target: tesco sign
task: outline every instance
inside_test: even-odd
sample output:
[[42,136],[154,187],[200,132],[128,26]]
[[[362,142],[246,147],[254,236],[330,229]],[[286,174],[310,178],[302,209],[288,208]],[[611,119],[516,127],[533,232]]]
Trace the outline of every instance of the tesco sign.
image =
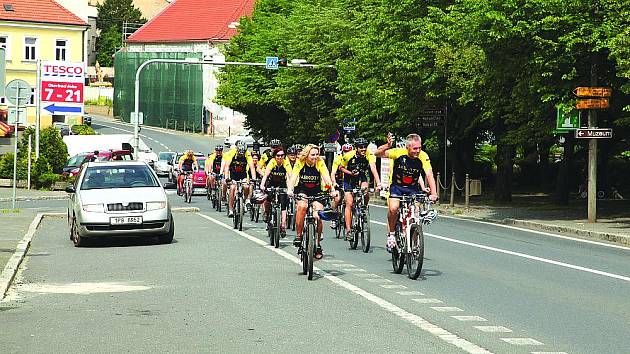
[[84,83],[85,77],[85,63],[81,62],[48,61],[43,61],[41,68],[41,80],[51,82],[63,82]]
[[83,75],[84,71],[83,67],[79,66],[54,65],[44,65],[43,68],[45,73],[64,74],[66,74]]

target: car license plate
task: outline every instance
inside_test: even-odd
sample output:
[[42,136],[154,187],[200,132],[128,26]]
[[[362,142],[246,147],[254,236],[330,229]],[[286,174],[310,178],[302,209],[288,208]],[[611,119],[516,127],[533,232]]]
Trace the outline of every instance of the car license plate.
[[137,224],[142,224],[142,217],[140,216],[128,216],[124,217],[111,217],[110,220],[110,224],[112,225],[116,225]]

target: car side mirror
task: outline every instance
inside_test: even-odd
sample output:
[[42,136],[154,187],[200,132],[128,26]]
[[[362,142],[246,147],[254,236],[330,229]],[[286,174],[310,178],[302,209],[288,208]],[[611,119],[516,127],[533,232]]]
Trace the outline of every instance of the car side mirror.
[[65,191],[67,193],[75,193],[76,191],[74,185],[70,184],[66,186]]
[[171,166],[173,166],[173,162],[172,161],[168,161],[167,164]]

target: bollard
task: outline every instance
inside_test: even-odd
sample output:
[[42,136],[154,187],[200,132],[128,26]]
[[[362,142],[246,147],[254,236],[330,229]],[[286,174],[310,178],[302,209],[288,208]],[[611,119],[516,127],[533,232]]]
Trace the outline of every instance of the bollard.
[[31,168],[32,162],[31,164],[32,144],[32,135],[33,134],[29,135],[28,146],[28,170],[27,185],[27,189],[30,190],[31,188]]
[[440,202],[440,172],[437,172],[437,180],[436,189],[436,193],[438,197],[436,204],[439,204]]
[[469,176],[470,175],[466,174],[465,183],[465,208],[468,209],[469,207],[469,182],[470,184]]
[[452,172],[451,188],[450,193],[450,206],[453,207],[454,207],[454,203],[455,187],[455,172]]
[[178,121],[176,119],[174,123],[175,129],[173,130],[177,131],[177,125]]
[[186,121],[184,121],[184,127],[183,130],[185,134],[186,132]]

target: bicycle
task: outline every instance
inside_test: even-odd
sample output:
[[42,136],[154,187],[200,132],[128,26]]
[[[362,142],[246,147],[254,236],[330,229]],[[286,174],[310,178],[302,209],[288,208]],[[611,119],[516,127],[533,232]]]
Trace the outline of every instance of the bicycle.
[[208,175],[208,178],[214,177],[215,181],[213,189],[208,185],[207,192],[207,199],[211,201],[212,207],[219,212],[221,212],[221,189],[222,175],[213,172]]
[[312,280],[314,274],[313,269],[314,255],[316,246],[317,228],[317,224],[316,219],[313,215],[313,202],[317,201],[322,202],[330,197],[324,196],[317,196],[311,197],[298,194],[294,196],[294,200],[306,200],[308,203],[302,237],[301,243],[297,250],[302,264],[302,270],[304,275],[308,275],[308,280]]
[[418,278],[422,270],[425,247],[422,225],[428,225],[437,217],[437,213],[432,207],[432,203],[424,192],[409,196],[397,196],[391,195],[390,198],[396,198],[400,200],[400,206],[395,229],[396,247],[392,249],[392,264],[395,273],[400,274],[406,264],[409,278],[414,280]]
[[294,232],[296,228],[295,207],[295,203],[293,199],[289,199],[288,201],[287,210],[286,227],[287,229],[291,228]]
[[186,172],[181,172],[184,174],[183,189],[183,194],[184,202],[188,203],[192,203],[191,202],[193,191],[193,185],[192,176],[193,172],[189,171],[184,171]]
[[337,239],[345,239],[345,192],[343,189],[339,189],[340,195],[339,205],[338,203],[339,213],[336,222],[335,234]]
[[281,207],[279,197],[282,194],[286,194],[287,190],[286,188],[275,187],[271,187],[266,189],[266,193],[271,193],[272,197],[270,214],[268,224],[268,235],[270,239],[270,245],[274,246],[275,248],[279,248],[280,243],[281,225]]
[[[351,225],[350,233],[351,233],[349,241],[351,249],[356,249],[358,245],[359,239],[361,242],[363,253],[368,253],[370,248],[371,236],[369,212],[369,208],[366,202],[365,197],[368,191],[367,189],[355,188],[350,191],[353,196],[353,205]],[[342,225],[345,231],[345,224]]]
[[234,211],[233,220],[233,228],[242,231],[243,220],[245,212],[245,203],[243,189],[243,185],[247,182],[240,180],[238,181],[232,181],[228,182],[236,185],[236,190],[233,207],[233,213]]
[[[261,208],[259,204],[255,204],[250,206],[250,211],[249,209],[250,215],[250,221],[257,223],[259,222],[260,211],[260,207]],[[251,180],[251,187],[255,190],[259,188],[259,185],[260,181],[258,180]]]

